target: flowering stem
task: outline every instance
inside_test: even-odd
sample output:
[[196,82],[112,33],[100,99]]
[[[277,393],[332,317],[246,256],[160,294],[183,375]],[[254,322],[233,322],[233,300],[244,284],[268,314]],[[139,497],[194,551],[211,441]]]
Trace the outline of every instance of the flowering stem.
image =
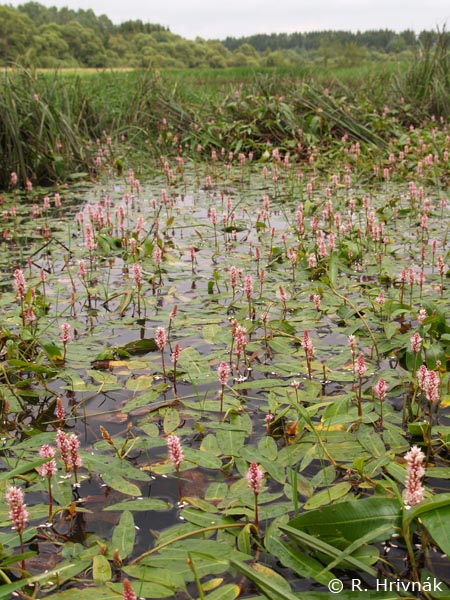
[[258,493],[254,493],[254,504],[255,508],[254,509],[255,515],[254,524],[257,529],[259,529],[259,520],[258,501]]
[[162,363],[163,375],[164,379],[166,379],[166,373],[164,357],[164,350],[161,350]]
[[358,415],[359,421],[362,417],[362,379],[363,378],[359,377],[359,383],[357,397],[358,413]]
[[52,521],[53,505],[52,487],[51,480],[51,476],[49,476],[48,479],[48,509],[49,507],[48,521],[50,522]]
[[[20,546],[20,550],[21,554],[24,554],[25,552],[23,540],[23,534],[20,530],[19,532]],[[25,559],[22,559],[21,563],[21,567],[24,572],[26,568],[25,565]]]
[[177,472],[178,491],[179,497],[179,501],[181,501],[183,496],[181,482],[180,470],[178,467]]
[[221,386],[220,399],[220,404],[219,417],[219,421],[222,421],[223,409],[224,388],[224,385]]

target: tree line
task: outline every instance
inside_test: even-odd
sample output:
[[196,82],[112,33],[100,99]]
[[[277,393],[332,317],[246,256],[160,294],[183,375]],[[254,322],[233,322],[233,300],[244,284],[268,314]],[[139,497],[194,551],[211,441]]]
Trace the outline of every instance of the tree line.
[[378,30],[353,33],[348,31],[324,31],[284,34],[261,34],[238,38],[228,37],[223,41],[198,39],[194,41],[185,39],[161,25],[132,20],[116,25],[105,15],[97,16],[92,10],[46,7],[36,2],[28,2],[17,7],[0,4],[0,65],[5,66],[17,63],[30,67],[49,68],[76,67],[106,68],[125,67],[144,68],[148,67],[175,68],[207,67],[211,68],[294,65],[309,62],[354,66],[366,60],[384,60],[388,57],[408,56],[421,45],[432,45],[438,32],[424,31],[417,35],[409,29],[399,33],[388,30]]

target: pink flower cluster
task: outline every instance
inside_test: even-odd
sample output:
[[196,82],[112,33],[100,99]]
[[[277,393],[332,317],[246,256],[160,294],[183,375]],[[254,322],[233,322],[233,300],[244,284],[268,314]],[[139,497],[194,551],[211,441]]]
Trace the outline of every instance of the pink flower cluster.
[[307,361],[311,361],[313,359],[314,355],[314,347],[310,337],[309,334],[308,330],[304,330],[303,338],[301,344],[304,350],[306,355]]
[[83,465],[83,463],[78,451],[80,444],[77,434],[68,435],[62,430],[58,428],[56,438],[56,443],[67,470],[71,468],[75,470]]
[[233,337],[236,345],[236,354],[239,358],[243,353],[247,344],[247,331],[245,327],[238,325],[235,329]]
[[421,483],[421,480],[425,473],[425,470],[423,464],[425,457],[424,453],[416,446],[413,446],[405,456],[407,463],[407,471],[405,489],[403,497],[404,498],[405,506],[408,508],[421,502],[424,498],[424,489]]
[[410,344],[412,352],[416,354],[420,352],[421,348],[422,340],[422,338],[418,332],[416,332],[411,336],[410,340]]
[[224,361],[222,361],[219,365],[217,369],[218,379],[222,386],[226,386],[230,372],[230,367],[228,363]]
[[71,341],[70,328],[70,324],[66,323],[62,323],[61,328],[61,341],[63,345],[67,345],[67,343]]
[[181,445],[180,438],[174,435],[170,435],[167,439],[168,452],[169,458],[172,463],[173,467],[178,471],[183,460],[184,460],[184,456]]
[[123,600],[137,600],[137,597],[134,591],[130,582],[127,578],[124,578],[123,583]]
[[26,523],[28,520],[28,513],[26,509],[26,505],[24,502],[24,493],[21,488],[11,486],[4,496],[9,508],[9,517],[13,523],[13,525],[17,532],[21,535],[25,528]]
[[428,370],[425,365],[421,365],[417,372],[418,381],[421,391],[425,393],[427,400],[432,403],[436,403],[440,400],[440,395],[439,391],[440,383],[439,375],[434,370]]
[[261,490],[264,477],[264,470],[259,466],[258,466],[256,462],[252,462],[249,467],[246,477],[247,479],[248,485],[255,495],[259,494]]
[[26,284],[24,275],[22,269],[16,269],[14,272],[14,286],[17,296],[20,301],[24,300],[26,293]]
[[360,353],[356,361],[354,370],[357,377],[361,379],[367,371],[367,367],[365,362],[364,355]]
[[42,458],[49,459],[48,461],[36,469],[40,476],[49,478],[57,473],[57,468],[56,462],[53,457],[55,456],[55,449],[47,444],[44,444],[39,451],[39,456]]
[[163,352],[167,343],[167,335],[164,327],[158,327],[156,330],[155,338],[155,342],[158,348],[161,352]]
[[380,402],[384,401],[387,389],[387,385],[385,380],[383,379],[385,378],[380,378],[376,385],[375,385],[373,389],[376,396]]

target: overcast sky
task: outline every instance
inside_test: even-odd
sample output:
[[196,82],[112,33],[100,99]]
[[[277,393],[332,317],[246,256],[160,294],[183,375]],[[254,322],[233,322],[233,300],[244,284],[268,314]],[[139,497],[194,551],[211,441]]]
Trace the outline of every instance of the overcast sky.
[[[272,33],[334,29],[353,30],[383,29],[387,28],[399,31],[406,29],[419,30],[441,28],[450,22],[450,3],[446,0],[285,0],[277,1],[257,0],[157,0],[36,0],[47,6],[92,9],[97,15],[106,14],[115,24],[130,19],[140,19],[145,22],[157,23],[168,27],[173,32],[187,38],[223,39],[228,36],[238,37],[258,33]],[[1,4],[20,5],[24,0],[0,0]]]

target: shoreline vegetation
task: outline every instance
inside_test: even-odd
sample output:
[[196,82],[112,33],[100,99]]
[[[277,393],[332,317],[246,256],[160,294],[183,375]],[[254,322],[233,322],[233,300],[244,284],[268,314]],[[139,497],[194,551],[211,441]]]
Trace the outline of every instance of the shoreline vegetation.
[[433,44],[410,61],[390,69],[378,63],[340,70],[285,67],[239,67],[223,69],[154,69],[110,70],[84,69],[77,71],[28,69],[18,65],[1,71],[0,112],[4,117],[0,123],[0,189],[8,189],[10,173],[15,172],[22,188],[28,179],[35,185],[51,185],[95,175],[96,140],[105,135],[125,142],[115,164],[119,172],[123,167],[130,152],[151,155],[155,158],[189,152],[203,157],[224,147],[233,152],[252,152],[258,161],[275,146],[289,152],[293,160],[302,162],[317,145],[332,154],[332,149],[345,134],[374,153],[400,134],[405,126],[418,127],[425,118],[447,119],[450,113],[450,70],[449,35],[442,31]]

